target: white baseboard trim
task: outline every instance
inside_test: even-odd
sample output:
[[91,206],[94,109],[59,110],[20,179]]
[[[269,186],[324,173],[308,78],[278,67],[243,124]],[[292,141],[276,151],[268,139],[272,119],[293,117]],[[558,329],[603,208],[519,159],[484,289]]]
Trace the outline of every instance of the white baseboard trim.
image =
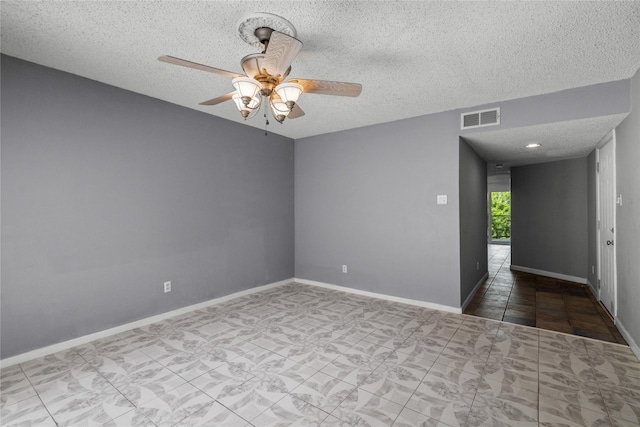
[[630,348],[640,361],[640,347],[626,329],[620,321],[616,317],[615,324],[618,329],[628,343]]
[[225,302],[230,300],[287,284],[291,283],[295,280],[291,278],[285,280],[264,285],[252,288],[217,298],[184,307],[149,317],[125,324],[55,344],[10,357],[0,360],[0,368],[6,367],[21,363],[61,351],[99,339],[164,320],[168,318],[172,317]]
[[423,301],[393,296],[350,288],[348,287],[321,282],[314,281],[305,279],[295,278],[293,282],[340,291],[353,294],[365,296],[396,302],[444,311],[461,314],[462,312],[462,308],[445,305]]
[[466,299],[462,305],[461,309],[464,311],[473,298],[477,292],[480,286],[485,282],[488,277],[489,273],[487,271],[474,287],[472,291]]
[[587,285],[590,289],[593,295],[596,299],[599,299],[599,294],[598,292],[592,283],[587,279]]
[[585,278],[557,273],[541,270],[526,267],[511,265],[510,269],[514,270],[548,277],[567,281],[584,284],[587,284],[587,279]]

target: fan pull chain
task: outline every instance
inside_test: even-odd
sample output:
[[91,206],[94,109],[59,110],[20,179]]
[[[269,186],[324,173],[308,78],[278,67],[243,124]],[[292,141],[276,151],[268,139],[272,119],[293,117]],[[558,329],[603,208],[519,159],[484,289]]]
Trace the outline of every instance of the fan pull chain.
[[269,126],[269,121],[267,117],[267,111],[266,107],[267,106],[263,107],[264,111],[265,125],[265,136],[269,135],[268,134],[267,129],[268,124]]

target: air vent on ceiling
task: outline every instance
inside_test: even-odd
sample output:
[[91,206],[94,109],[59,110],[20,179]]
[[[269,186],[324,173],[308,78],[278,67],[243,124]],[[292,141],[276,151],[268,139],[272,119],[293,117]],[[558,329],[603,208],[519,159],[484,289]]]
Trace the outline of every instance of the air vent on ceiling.
[[466,113],[461,114],[461,129],[467,129],[487,126],[498,125],[500,124],[500,108],[494,108],[496,109],[485,110]]

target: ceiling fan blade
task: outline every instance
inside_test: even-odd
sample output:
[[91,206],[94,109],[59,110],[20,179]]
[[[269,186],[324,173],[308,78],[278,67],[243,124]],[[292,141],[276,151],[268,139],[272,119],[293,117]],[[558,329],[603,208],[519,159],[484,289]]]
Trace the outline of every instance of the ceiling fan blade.
[[302,42],[295,38],[277,31],[273,31],[266,49],[263,66],[271,76],[285,76],[292,62],[300,51],[303,45]]
[[233,78],[240,77],[245,77],[244,75],[229,71],[205,65],[182,59],[166,55],[158,57],[159,61],[182,66],[186,67],[200,70],[224,76]]
[[305,112],[297,105],[299,104],[294,104],[293,108],[289,114],[287,116],[288,119],[293,119],[301,117],[305,115]]
[[235,93],[235,91],[234,91],[232,92],[231,92],[213,99],[208,100],[200,103],[200,105],[205,105],[209,106],[216,105],[223,102],[230,100]]
[[329,95],[344,96],[356,97],[359,96],[362,90],[362,85],[357,83],[316,80],[296,79],[290,79],[288,82],[296,83],[302,86],[305,93],[313,93]]

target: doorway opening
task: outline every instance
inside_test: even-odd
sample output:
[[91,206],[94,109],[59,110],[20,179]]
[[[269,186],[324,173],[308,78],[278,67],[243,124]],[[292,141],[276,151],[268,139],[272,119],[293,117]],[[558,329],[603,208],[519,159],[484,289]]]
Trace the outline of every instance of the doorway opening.
[[490,192],[490,211],[489,213],[490,243],[495,244],[510,244],[511,240],[511,191],[497,191],[495,192]]

